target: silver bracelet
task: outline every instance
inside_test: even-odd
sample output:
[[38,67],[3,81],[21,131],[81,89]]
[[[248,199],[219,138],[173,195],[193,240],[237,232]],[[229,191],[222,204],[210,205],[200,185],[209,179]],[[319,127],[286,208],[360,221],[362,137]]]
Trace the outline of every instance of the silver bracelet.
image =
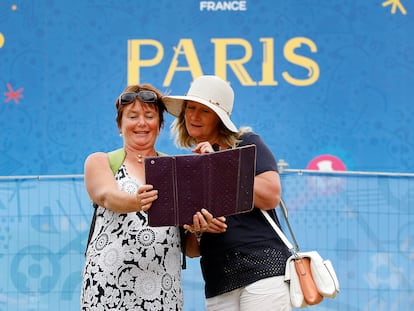
[[192,230],[186,230],[186,233],[189,233],[187,232],[194,234],[196,237],[198,242],[200,242],[201,237],[203,233],[198,231]]

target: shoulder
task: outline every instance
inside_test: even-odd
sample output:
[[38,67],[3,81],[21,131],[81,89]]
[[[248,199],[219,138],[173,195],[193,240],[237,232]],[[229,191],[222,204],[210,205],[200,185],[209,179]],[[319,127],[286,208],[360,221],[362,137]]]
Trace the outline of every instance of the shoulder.
[[86,166],[95,165],[101,163],[108,163],[108,154],[104,152],[96,152],[87,156],[87,157],[84,164]]
[[106,159],[108,158],[108,154],[104,152],[94,152],[96,153],[89,154],[86,159],[85,162],[94,161],[102,159]]
[[251,132],[246,132],[240,137],[241,143],[240,141],[240,146],[255,144],[257,152],[256,155],[256,173],[257,175],[266,171],[277,171],[277,167],[276,160],[272,152],[262,139],[256,132],[250,131]]
[[240,137],[240,145],[256,144],[259,141],[261,141],[261,139],[259,135],[252,131],[245,131],[247,132],[243,132]]

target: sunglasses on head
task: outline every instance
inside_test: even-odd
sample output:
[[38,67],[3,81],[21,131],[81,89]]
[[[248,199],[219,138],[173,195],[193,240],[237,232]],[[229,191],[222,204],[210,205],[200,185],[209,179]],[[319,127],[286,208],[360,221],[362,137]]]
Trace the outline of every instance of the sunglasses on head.
[[157,101],[157,96],[155,92],[147,90],[142,90],[138,92],[130,92],[124,93],[120,95],[118,100],[121,105],[126,105],[132,103],[137,97],[141,101],[147,103],[156,103]]

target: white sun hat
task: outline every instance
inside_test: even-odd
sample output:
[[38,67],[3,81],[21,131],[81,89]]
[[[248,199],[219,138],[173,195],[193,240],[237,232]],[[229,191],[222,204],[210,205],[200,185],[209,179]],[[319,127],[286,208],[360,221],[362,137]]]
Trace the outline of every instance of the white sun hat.
[[230,117],[233,107],[234,97],[234,93],[229,83],[214,75],[205,75],[199,77],[193,81],[186,95],[182,96],[164,96],[163,101],[168,112],[175,117],[179,116],[183,107],[184,101],[195,101],[208,107],[214,111],[229,130],[233,132],[238,132],[237,128],[230,119]]

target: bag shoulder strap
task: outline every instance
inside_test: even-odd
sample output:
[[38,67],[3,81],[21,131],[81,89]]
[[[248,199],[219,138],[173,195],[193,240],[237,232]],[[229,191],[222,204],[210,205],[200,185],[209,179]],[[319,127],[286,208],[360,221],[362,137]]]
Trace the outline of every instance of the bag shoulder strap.
[[119,168],[120,168],[124,161],[126,156],[126,153],[124,148],[120,148],[118,149],[117,149],[107,153],[108,157],[109,164],[112,171],[115,176],[117,172]]
[[288,220],[287,209],[284,203],[283,199],[281,199],[279,204],[282,210],[283,215],[291,236],[294,242],[294,246],[292,244],[280,228],[271,217],[268,212],[261,209],[260,210],[264,216],[270,224],[280,238],[291,252],[293,254],[297,254],[295,253],[299,252],[299,247],[292,229]]

